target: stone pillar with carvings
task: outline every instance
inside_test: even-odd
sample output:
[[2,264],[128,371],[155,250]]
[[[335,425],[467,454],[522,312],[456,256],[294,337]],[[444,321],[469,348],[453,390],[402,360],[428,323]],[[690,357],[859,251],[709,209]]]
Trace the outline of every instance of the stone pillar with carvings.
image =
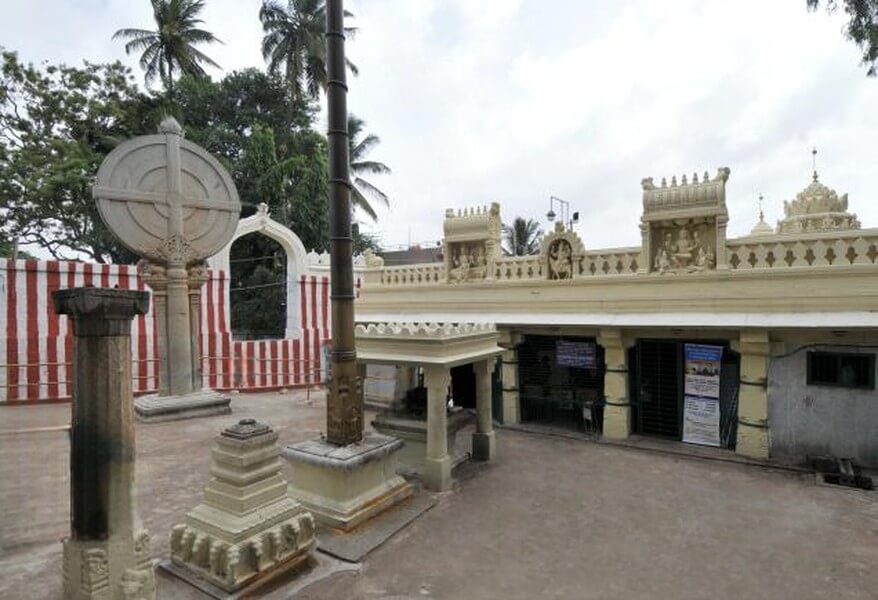
[[739,349],[741,356],[739,401],[736,452],[752,458],[769,459],[768,401],[767,390],[767,379],[770,356],[770,339],[767,330],[745,330],[740,333]]
[[449,368],[442,366],[430,365],[424,367],[424,384],[427,389],[427,439],[426,458],[424,462],[424,483],[426,488],[435,491],[444,491],[451,486],[452,457],[449,455],[447,439],[447,394],[451,378]]
[[135,436],[133,415],[130,330],[133,316],[147,313],[150,294],[138,291],[94,288],[76,288],[53,292],[55,312],[71,317],[75,339],[70,462],[71,535],[63,541],[63,597],[67,600],[108,599],[143,600],[155,598],[155,581],[150,556],[149,536],[142,527],[136,506],[135,477]]
[[476,379],[476,395],[477,427],[472,439],[472,452],[474,460],[487,461],[492,460],[495,455],[495,434],[493,429],[492,408],[492,375],[496,359],[492,358],[487,360],[480,361],[474,364]]
[[627,391],[628,379],[627,351],[621,329],[615,328],[607,328],[600,331],[596,342],[604,348],[606,371],[604,381],[605,404],[604,411],[602,436],[613,439],[625,439],[630,435],[631,427],[631,416],[630,403]]

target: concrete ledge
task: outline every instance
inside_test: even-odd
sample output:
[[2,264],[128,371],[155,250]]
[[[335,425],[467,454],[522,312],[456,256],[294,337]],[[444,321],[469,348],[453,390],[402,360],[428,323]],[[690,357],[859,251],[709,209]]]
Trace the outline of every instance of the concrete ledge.
[[353,470],[368,462],[380,460],[403,447],[403,440],[375,433],[366,433],[360,443],[343,446],[332,444],[323,439],[311,440],[287,446],[282,451],[285,458],[293,462],[303,463],[325,468],[347,470]]
[[217,415],[228,414],[232,412],[230,405],[231,397],[212,390],[202,390],[193,393],[179,396],[169,396],[149,395],[136,398],[134,402],[136,419],[140,422],[152,423]]

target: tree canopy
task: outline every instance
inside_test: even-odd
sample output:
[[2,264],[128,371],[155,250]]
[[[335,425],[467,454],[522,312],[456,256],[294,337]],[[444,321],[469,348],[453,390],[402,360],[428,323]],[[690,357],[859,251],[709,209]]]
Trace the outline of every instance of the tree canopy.
[[119,29],[112,38],[128,40],[124,47],[126,54],[140,52],[140,66],[144,69],[147,86],[158,77],[168,91],[173,90],[174,78],[177,74],[201,77],[205,75],[203,63],[218,68],[218,64],[195,46],[199,44],[221,42],[212,33],[198,26],[203,22],[198,16],[204,7],[204,0],[151,0],[156,30],[132,28]]
[[504,250],[509,254],[515,256],[521,256],[537,254],[540,249],[540,244],[543,234],[543,232],[538,222],[532,219],[525,219],[519,216],[514,219],[511,225],[503,224],[503,240]]
[[0,204],[0,236],[19,239],[20,243],[39,245],[59,260],[84,255],[98,262],[129,262],[134,258],[103,226],[90,192],[100,162],[119,141],[153,130],[160,117],[160,103],[137,90],[130,70],[118,62],[101,65],[86,63],[81,67],[46,65],[42,69],[20,62],[15,52],[3,51],[0,75]]
[[[264,0],[259,15],[265,33],[262,43],[262,53],[271,74],[283,74],[297,99],[307,96],[315,100],[327,82],[324,35],[325,23],[325,0],[288,0],[286,5],[276,0]],[[347,58],[346,65],[355,76],[359,69]],[[351,36],[356,32],[356,28],[345,27],[346,36]],[[345,11],[345,17],[352,17],[351,12]]]
[[846,36],[855,43],[862,51],[862,63],[867,69],[867,75],[873,77],[878,76],[878,0],[816,0],[806,0],[809,10],[818,10],[822,3],[828,12],[835,12],[841,5],[849,18],[846,28]]

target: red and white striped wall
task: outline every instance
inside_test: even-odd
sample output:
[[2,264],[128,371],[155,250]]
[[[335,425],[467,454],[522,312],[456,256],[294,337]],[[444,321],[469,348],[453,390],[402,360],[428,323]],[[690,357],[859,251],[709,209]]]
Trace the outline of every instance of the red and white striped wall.
[[[14,403],[65,400],[72,395],[72,368],[73,340],[67,317],[54,312],[51,295],[54,290],[84,286],[149,290],[133,265],[106,265],[69,261],[45,261],[0,259],[0,403]],[[233,341],[230,326],[229,280],[224,271],[209,271],[208,281],[202,291],[199,323],[203,386],[215,389],[257,390],[287,387],[322,382],[324,373],[322,346],[330,339],[329,282],[327,270],[321,270],[299,276],[297,298],[288,298],[299,303],[299,322],[293,325],[294,336],[281,340]],[[132,326],[132,381],[135,394],[154,392],[158,387],[157,329],[151,300],[150,312],[134,319]]]

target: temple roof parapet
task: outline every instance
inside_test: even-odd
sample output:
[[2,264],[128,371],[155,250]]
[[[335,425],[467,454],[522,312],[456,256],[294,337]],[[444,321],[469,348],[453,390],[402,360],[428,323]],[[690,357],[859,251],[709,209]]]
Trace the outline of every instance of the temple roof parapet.
[[652,177],[644,178],[641,182],[643,193],[643,220],[652,220],[652,218],[666,218],[667,213],[680,212],[708,212],[712,214],[727,214],[725,200],[725,186],[730,174],[730,169],[726,167],[718,168],[717,175],[712,180],[706,170],[700,179],[696,172],[689,181],[684,173],[678,183],[676,176],[671,177],[670,183],[663,177],[659,186],[655,185]]

